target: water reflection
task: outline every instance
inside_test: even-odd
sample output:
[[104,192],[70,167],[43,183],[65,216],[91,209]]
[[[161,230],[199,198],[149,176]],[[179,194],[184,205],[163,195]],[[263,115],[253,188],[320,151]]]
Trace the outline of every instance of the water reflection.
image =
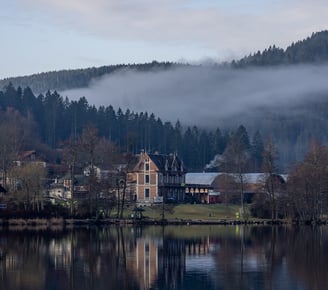
[[326,259],[328,252],[328,227],[313,228],[309,227],[290,228],[286,227],[255,227],[199,226],[179,227],[169,226],[167,227],[149,227],[145,228],[123,227],[84,228],[64,231],[1,231],[0,242],[0,289],[12,290],[25,289],[41,290],[94,289],[218,289],[222,290],[243,289],[265,289],[320,290],[328,289],[328,264]]

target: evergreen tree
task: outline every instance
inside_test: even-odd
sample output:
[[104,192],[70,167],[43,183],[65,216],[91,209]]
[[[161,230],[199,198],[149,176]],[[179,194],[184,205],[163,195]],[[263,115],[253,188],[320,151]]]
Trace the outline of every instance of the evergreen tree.
[[251,163],[250,165],[251,171],[256,172],[258,172],[262,169],[261,168],[263,157],[264,146],[263,142],[262,137],[259,131],[256,131],[252,139],[251,152]]

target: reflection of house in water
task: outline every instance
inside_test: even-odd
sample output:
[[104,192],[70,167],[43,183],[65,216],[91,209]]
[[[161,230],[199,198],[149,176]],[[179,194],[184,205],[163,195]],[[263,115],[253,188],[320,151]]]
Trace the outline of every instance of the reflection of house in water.
[[158,251],[159,245],[157,241],[151,238],[144,237],[146,238],[141,238],[136,240],[136,246],[135,250],[136,254],[134,261],[135,261],[135,265],[133,266],[133,270],[134,270],[141,289],[150,289],[157,279],[158,275]]
[[67,269],[71,266],[72,260],[72,243],[70,239],[62,240],[58,240],[54,239],[50,242],[49,247],[49,255],[51,259],[53,262],[55,270],[62,269]]
[[157,281],[160,281],[166,285],[168,289],[175,289],[183,280],[185,272],[197,258],[202,257],[202,258],[210,256],[210,250],[209,239],[206,237],[197,239],[183,240],[163,236],[162,239],[154,239],[149,237],[137,238],[135,251],[136,256],[131,259],[129,264],[135,273],[141,289],[147,289],[156,288]]
[[199,238],[185,241],[186,256],[198,256],[207,255],[210,251],[210,241],[208,237],[203,237],[205,238]]
[[186,263],[185,261],[186,267],[186,272],[192,271],[193,272],[198,272],[209,271],[215,268],[215,262],[214,258],[212,254],[213,250],[213,246],[211,246],[209,237],[200,238],[186,241]]

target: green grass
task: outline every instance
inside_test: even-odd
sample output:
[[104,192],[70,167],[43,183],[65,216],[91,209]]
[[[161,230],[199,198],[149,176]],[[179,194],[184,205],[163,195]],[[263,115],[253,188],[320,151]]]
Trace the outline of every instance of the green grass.
[[[239,210],[239,206],[235,205],[217,204],[183,204],[179,205],[165,205],[165,218],[168,220],[180,219],[187,220],[213,220],[232,219],[236,219],[236,214]],[[148,207],[148,206],[143,207],[144,210],[143,215],[149,218],[154,219],[162,219],[162,206],[160,205]],[[129,215],[133,212],[130,211],[126,211]]]

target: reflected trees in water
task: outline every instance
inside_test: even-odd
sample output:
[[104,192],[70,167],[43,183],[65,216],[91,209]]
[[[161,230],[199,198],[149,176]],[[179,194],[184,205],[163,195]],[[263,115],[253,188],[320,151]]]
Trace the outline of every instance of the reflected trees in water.
[[12,290],[23,289],[47,290],[60,289],[66,290],[77,289],[99,290],[108,289],[220,289],[267,289],[324,290],[328,282],[327,274],[328,266],[325,259],[328,249],[328,227],[255,227],[251,226],[227,227],[222,226],[156,227],[112,227],[95,227],[58,231],[2,231],[0,241],[0,289]]

